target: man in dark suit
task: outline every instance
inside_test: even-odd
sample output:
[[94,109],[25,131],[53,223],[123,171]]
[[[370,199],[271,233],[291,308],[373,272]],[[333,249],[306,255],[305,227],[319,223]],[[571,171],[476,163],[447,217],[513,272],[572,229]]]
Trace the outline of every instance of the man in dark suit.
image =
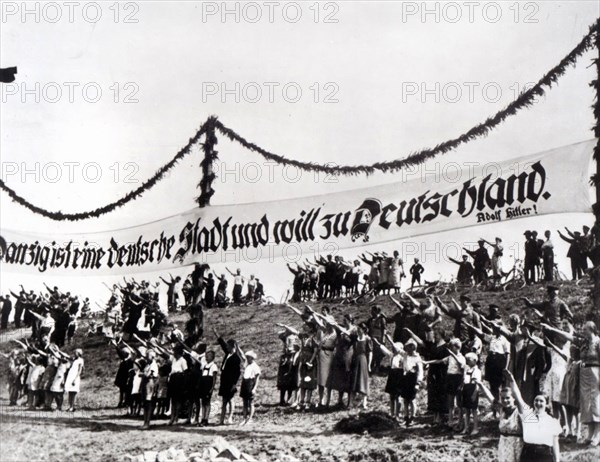
[[222,407],[220,425],[233,423],[232,418],[235,404],[233,399],[237,391],[237,384],[241,374],[241,359],[237,352],[238,350],[235,340],[231,339],[225,342],[223,338],[218,334],[217,329],[213,328],[214,333],[220,346],[225,354],[221,367],[221,372],[219,394],[222,398]]

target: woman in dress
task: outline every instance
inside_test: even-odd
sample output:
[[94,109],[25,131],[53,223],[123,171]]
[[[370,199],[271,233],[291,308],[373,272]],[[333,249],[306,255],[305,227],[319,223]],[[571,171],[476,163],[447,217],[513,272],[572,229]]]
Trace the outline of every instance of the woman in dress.
[[404,277],[403,263],[399,255],[398,251],[394,251],[393,256],[389,258],[389,262],[388,283],[390,289],[394,289],[394,291],[397,295],[400,292],[401,278]]
[[[542,378],[540,385],[540,391],[548,398],[551,403],[552,409],[552,415],[559,420],[561,414],[562,406],[560,402],[560,397],[562,390],[563,383],[567,370],[567,360],[570,350],[571,342],[558,338],[555,344],[551,344],[554,346],[546,349],[550,357],[551,364],[550,368]],[[563,329],[571,334],[574,331],[566,319],[563,323]],[[544,342],[549,346],[550,341],[547,337]],[[566,423],[566,414],[564,418]]]
[[332,390],[338,391],[338,406],[343,406],[343,395],[350,392],[352,357],[353,359],[353,343],[351,338],[351,334],[354,329],[352,324],[353,318],[349,315],[345,315],[342,326],[333,321],[326,321],[337,331],[336,343],[333,355],[331,369],[327,383],[328,393],[327,404],[330,400],[330,394]]
[[[434,363],[429,366],[427,379],[428,409],[433,415],[433,424],[436,425],[442,424],[443,417],[448,411],[446,395],[446,387],[447,363]],[[428,360],[442,360],[448,357],[447,343],[444,338],[444,331],[441,326],[437,326],[434,330],[434,342],[425,342],[425,355]]]
[[543,328],[569,341],[572,341],[580,346],[580,356],[581,362],[579,378],[580,384],[580,420],[582,424],[587,425],[588,429],[588,439],[585,441],[593,446],[598,446],[600,443],[600,340],[596,324],[591,321],[587,321],[584,325],[581,333],[571,334],[555,328],[547,324],[541,323]]
[[[329,406],[329,402],[331,394],[327,387],[333,359],[333,354],[336,343],[337,333],[331,324],[324,322],[322,327],[318,329],[317,337],[318,349],[317,381],[319,396],[319,406]],[[325,397],[327,397],[327,401],[324,402]]]
[[70,368],[65,381],[65,391],[68,392],[69,407],[68,412],[74,412],[75,401],[76,397],[80,390],[80,385],[81,375],[83,371],[84,363],[83,356],[82,358],[83,353],[81,349],[75,349],[75,359]]
[[[578,346],[571,343],[571,347],[568,355],[564,358],[567,362],[567,368],[563,382],[559,402],[564,407],[566,416],[566,436],[567,440],[578,441],[580,433],[579,404],[579,379],[581,362],[580,359],[580,350]],[[556,346],[555,351],[562,353]],[[546,341],[553,348],[552,342]]]
[[71,363],[70,363],[69,359],[61,355],[55,376],[52,384],[50,389],[57,404],[57,410],[61,412],[64,399],[64,387],[67,373],[70,368]]
[[316,362],[318,345],[315,338],[316,332],[315,326],[311,323],[306,323],[310,333],[301,333],[300,338],[299,382],[300,392],[300,407],[305,409],[310,406],[312,399],[312,394],[317,386],[317,366]]
[[[499,423],[500,438],[498,444],[497,460],[503,462],[519,462],[520,460],[523,447],[523,435],[519,412],[511,388],[507,387],[501,389],[499,398],[501,409]],[[481,380],[476,383],[483,394],[493,405],[497,399],[493,393],[484,385]]]
[[353,348],[354,352],[351,369],[352,373],[352,381],[349,396],[349,405],[354,402],[354,398],[358,395],[362,398],[362,408],[366,410],[369,391],[369,374],[371,370],[372,355],[373,346],[371,338],[366,334],[367,328],[366,324],[362,323],[357,326],[355,331],[352,335]]

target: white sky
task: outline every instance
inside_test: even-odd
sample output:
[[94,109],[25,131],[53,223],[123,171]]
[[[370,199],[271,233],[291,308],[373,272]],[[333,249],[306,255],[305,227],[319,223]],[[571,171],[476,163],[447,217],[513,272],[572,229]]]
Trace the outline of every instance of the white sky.
[[[505,106],[525,84],[537,81],[578,43],[599,14],[599,2],[475,2],[470,20],[466,3],[378,2],[298,2],[301,19],[291,23],[298,7],[277,1],[272,22],[268,21],[269,6],[260,1],[250,6],[239,3],[239,23],[233,14],[221,19],[222,2],[170,2],[122,2],[116,23],[114,2],[101,3],[102,18],[93,24],[95,9],[86,2],[77,2],[71,23],[67,4],[56,2],[63,17],[51,24],[58,9],[39,3],[39,14],[22,15],[22,2],[3,2],[0,23],[0,67],[19,66],[17,86],[3,86],[0,104],[0,157],[3,179],[28,200],[47,209],[72,212],[96,208],[123,196],[174,156],[209,115],[214,114],[226,125],[271,152],[306,161],[352,164],[391,160],[457,136]],[[593,93],[588,84],[594,77],[591,51],[536,106],[513,117],[488,136],[437,159],[429,171],[442,170],[447,162],[493,162],[591,139]],[[202,154],[197,149],[154,189],[133,203],[101,218],[78,223],[58,223],[32,214],[0,193],[0,227],[56,233],[95,231],[131,226],[194,208]],[[222,174],[215,184],[214,205],[301,196],[401,180],[401,174],[338,179],[335,184],[305,173],[297,183],[285,181],[282,169],[276,166],[272,183],[265,166],[259,184]],[[469,242],[501,235],[507,244],[521,242],[523,229],[555,229],[567,225],[575,229],[592,222],[591,214],[570,214],[518,221],[419,239],[421,247],[433,250],[436,242]],[[263,159],[219,137],[220,160],[230,169],[251,161],[262,165]],[[282,263],[243,269],[263,276],[267,290],[278,296],[291,279],[282,275]],[[56,284],[83,292],[99,293],[97,281],[89,279],[56,279]],[[206,95],[207,86],[223,84],[233,90],[236,83],[250,91],[236,103],[233,95]],[[425,261],[427,279],[455,270],[453,265],[435,264],[432,256],[420,255]],[[42,279],[1,274],[2,292],[20,282],[37,287]],[[97,182],[85,181],[81,168],[96,161],[101,173]],[[297,103],[287,102],[281,90],[285,85],[303,90]],[[89,83],[88,101],[99,86],[103,94],[95,104],[85,100],[81,88]],[[437,94],[406,94],[407,88],[436,88],[445,89]],[[24,168],[34,169],[38,162],[40,177],[22,175]],[[249,102],[257,85],[264,91],[258,102]],[[271,103],[265,82],[277,83]],[[73,183],[68,179],[68,162],[75,162]],[[257,23],[250,23],[259,5],[263,16]],[[336,103],[322,102],[334,88]],[[76,84],[71,103],[66,81]],[[122,102],[136,88],[135,103]],[[119,83],[119,102],[114,102],[114,83]],[[124,182],[124,176],[131,172],[136,183]],[[62,178],[52,183],[58,164]],[[97,171],[92,164],[86,173],[93,178]],[[127,13],[138,23],[124,23]],[[324,23],[327,13],[338,23]],[[567,272],[567,260],[559,259],[562,269]],[[316,103],[314,89],[315,82],[320,89]],[[437,12],[422,16],[425,7]],[[214,8],[220,12],[202,17]],[[458,86],[463,96],[455,98]]]

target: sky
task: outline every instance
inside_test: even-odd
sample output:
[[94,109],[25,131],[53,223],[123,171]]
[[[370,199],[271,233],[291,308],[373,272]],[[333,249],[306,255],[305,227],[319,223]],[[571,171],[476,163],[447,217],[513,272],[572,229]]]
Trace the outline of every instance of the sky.
[[[297,160],[344,165],[393,160],[457,136],[504,107],[525,87],[538,80],[578,43],[599,15],[598,1],[535,2],[168,2],[66,2],[2,2],[0,22],[0,67],[18,66],[17,82],[0,87],[0,159],[2,180],[31,202],[47,209],[74,212],[95,208],[124,196],[170,160],[210,115],[266,150]],[[590,51],[534,106],[509,119],[487,137],[467,144],[411,173],[435,181],[449,163],[492,163],[591,139],[593,90],[588,85],[595,75]],[[363,177],[334,178],[265,166],[263,159],[220,137],[214,204],[234,204],[304,196],[403,181],[407,172]],[[76,223],[55,221],[37,216],[0,194],[0,229],[54,233],[92,232],[129,227],[195,208],[202,153],[197,148],[158,185],[136,201],[105,216]],[[426,279],[448,278],[455,267],[437,254],[480,238],[504,237],[507,267],[522,244],[524,229],[576,229],[593,222],[591,213],[540,217],[416,238],[411,245],[424,262]],[[0,292],[20,284],[37,289],[43,281],[104,301],[108,294],[100,283],[113,281],[109,278],[17,276],[0,272]],[[262,276],[267,292],[279,298],[292,282],[282,262],[238,266]],[[404,241],[380,249],[407,249]],[[560,257],[559,266],[568,274],[568,260]],[[557,255],[566,255],[567,246],[559,244]],[[353,250],[341,254],[351,259],[357,252]],[[260,180],[248,168],[259,168]]]

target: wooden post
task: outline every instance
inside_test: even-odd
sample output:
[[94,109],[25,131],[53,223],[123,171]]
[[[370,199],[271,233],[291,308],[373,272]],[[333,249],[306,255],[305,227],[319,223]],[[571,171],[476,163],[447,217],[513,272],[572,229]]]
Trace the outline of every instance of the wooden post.
[[205,122],[206,131],[205,136],[205,141],[203,145],[204,158],[200,164],[202,168],[202,178],[198,186],[199,186],[201,193],[197,199],[198,205],[201,208],[210,205],[210,200],[215,191],[212,187],[212,183],[216,177],[214,173],[213,166],[214,161],[218,158],[218,152],[214,149],[218,141],[215,132],[215,127],[216,117],[212,116]]

